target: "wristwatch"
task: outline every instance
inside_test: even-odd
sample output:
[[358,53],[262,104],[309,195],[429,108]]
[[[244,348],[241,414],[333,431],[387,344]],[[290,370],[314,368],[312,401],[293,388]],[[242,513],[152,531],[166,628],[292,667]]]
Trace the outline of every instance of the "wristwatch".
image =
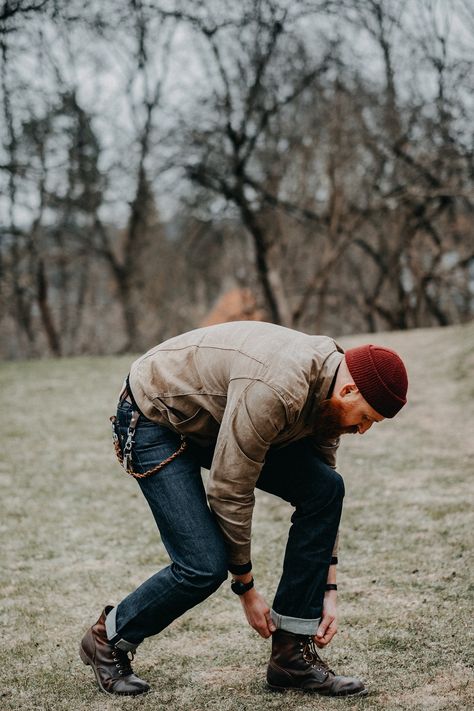
[[238,595],[242,595],[251,589],[254,585],[254,579],[252,578],[248,583],[244,583],[238,580],[232,579],[231,585],[231,589],[234,593]]

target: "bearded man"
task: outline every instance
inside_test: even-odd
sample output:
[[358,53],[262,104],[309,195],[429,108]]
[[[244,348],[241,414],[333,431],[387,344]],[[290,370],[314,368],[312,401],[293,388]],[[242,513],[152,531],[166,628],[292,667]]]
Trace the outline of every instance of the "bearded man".
[[[336,675],[317,654],[336,634],[336,574],[338,530],[344,494],[343,480],[333,467],[341,433],[366,433],[373,424],[394,416],[406,402],[407,376],[402,360],[393,350],[369,344],[343,351],[334,340],[260,322],[234,322],[195,330],[165,341],[134,362],[121,392],[116,418],[112,418],[117,453],[127,471],[134,475],[151,509],[171,562],[113,607],[108,605],[84,637],[79,650],[83,662],[93,668],[99,688],[111,694],[134,695],[148,691],[149,685],[133,673],[129,656],[144,639],[157,634],[175,619],[214,593],[231,572],[231,589],[238,595],[249,624],[264,638],[273,637],[266,682],[274,689],[301,689],[331,696],[365,695],[368,691],[360,679]],[[255,487],[287,500],[294,507],[281,576],[271,609],[256,587],[251,564],[251,527]],[[206,495],[200,473],[201,466],[210,469]]]

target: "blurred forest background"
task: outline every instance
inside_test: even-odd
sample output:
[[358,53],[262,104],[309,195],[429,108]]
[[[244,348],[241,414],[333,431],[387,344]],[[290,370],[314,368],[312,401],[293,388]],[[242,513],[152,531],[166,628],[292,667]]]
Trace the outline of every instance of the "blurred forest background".
[[474,139],[473,126],[474,4],[469,0],[12,0],[0,2],[0,356],[4,358],[140,351],[172,335],[205,323],[234,318],[261,318],[314,333],[342,334],[463,323],[474,315]]

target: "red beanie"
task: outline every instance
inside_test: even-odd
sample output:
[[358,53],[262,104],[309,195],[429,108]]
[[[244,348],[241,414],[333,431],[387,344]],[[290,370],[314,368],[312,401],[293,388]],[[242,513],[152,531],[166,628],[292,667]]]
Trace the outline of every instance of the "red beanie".
[[367,344],[345,351],[345,357],[348,368],[355,384],[364,398],[375,411],[384,417],[389,418],[394,417],[407,401],[406,396],[408,385],[407,373],[401,358],[391,349],[371,344]]

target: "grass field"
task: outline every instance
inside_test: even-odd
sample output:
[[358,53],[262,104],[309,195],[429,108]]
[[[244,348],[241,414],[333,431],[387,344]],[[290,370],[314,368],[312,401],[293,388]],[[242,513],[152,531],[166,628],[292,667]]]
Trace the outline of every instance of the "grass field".
[[[473,623],[474,324],[469,326],[372,336],[370,340],[394,347],[406,358],[410,377],[409,404],[394,421],[375,426],[365,437],[346,437],[337,465],[346,482],[346,496],[341,533],[339,577],[339,634],[322,654],[338,671],[361,675],[370,687],[369,697],[358,700],[327,699],[290,692],[278,695],[267,690],[264,681],[270,645],[245,624],[239,602],[225,584],[214,596],[139,648],[134,667],[153,687],[153,692],[142,698],[112,698],[98,692],[90,669],[83,666],[77,655],[79,639],[107,602],[114,603],[168,561],[150,514],[135,482],[124,474],[113,456],[108,419],[131,358],[84,358],[3,364],[0,368],[2,402],[1,513],[1,572],[2,622],[0,710],[93,711],[119,709],[202,711],[354,709],[474,710]],[[278,578],[291,508],[279,500],[259,491],[254,519],[253,547],[254,569],[259,588],[270,603]],[[367,341],[366,337],[341,340],[347,346]]]

